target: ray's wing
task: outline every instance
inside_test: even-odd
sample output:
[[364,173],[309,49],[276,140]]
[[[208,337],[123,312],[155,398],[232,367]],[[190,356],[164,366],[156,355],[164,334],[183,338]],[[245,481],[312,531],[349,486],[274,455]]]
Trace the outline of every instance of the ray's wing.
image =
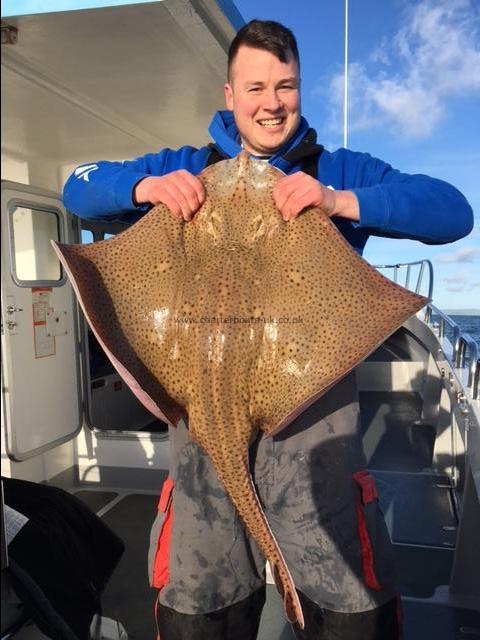
[[175,318],[178,294],[181,288],[183,269],[183,222],[176,220],[162,204],[154,208],[136,224],[112,239],[88,245],[68,245],[53,243],[55,250],[70,278],[89,325],[116,369],[142,403],[159,419],[175,424],[184,412],[178,387],[178,363],[175,357]]
[[262,345],[251,379],[252,418],[269,436],[279,431],[363,360],[407,319],[428,303],[427,299],[392,283],[372,267],[352,249],[327,216],[314,208],[293,221],[281,226],[263,249],[264,273],[269,274],[265,285],[265,318]]

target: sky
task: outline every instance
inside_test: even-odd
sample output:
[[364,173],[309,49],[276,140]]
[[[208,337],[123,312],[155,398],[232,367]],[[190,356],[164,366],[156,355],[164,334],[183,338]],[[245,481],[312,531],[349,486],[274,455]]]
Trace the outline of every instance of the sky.
[[[433,263],[435,275],[433,299],[437,307],[445,310],[476,309],[480,311],[480,0],[349,0],[349,75],[348,148],[368,152],[404,172],[425,174],[448,181],[460,189],[472,205],[475,216],[475,228],[468,237],[448,245],[430,246],[415,241],[370,238],[363,256],[372,264],[392,264],[428,259]],[[344,11],[344,1],[310,0],[233,0],[245,21],[255,18],[276,20],[291,28],[297,38],[301,60],[302,111],[311,125],[317,130],[319,141],[331,152],[343,145]]]

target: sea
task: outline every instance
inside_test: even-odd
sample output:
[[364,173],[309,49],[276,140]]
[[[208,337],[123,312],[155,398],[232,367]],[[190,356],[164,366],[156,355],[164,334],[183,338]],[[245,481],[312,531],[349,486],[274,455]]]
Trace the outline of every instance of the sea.
[[[450,311],[446,310],[445,313],[459,326],[461,333],[468,333],[476,342],[480,350],[480,310],[477,312],[462,313],[459,311]],[[445,329],[447,337],[451,339],[452,331],[447,324]],[[431,318],[436,321],[435,315]]]

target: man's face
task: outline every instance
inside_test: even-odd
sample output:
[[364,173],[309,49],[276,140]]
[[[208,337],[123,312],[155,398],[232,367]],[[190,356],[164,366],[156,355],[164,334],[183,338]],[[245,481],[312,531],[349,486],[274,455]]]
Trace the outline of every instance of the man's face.
[[286,143],[294,134],[299,124],[300,114],[299,72],[297,62],[291,57],[289,62],[283,63],[270,52],[241,45],[232,66],[230,81],[224,88],[227,109],[233,111],[234,116],[245,150],[255,155],[272,155]]

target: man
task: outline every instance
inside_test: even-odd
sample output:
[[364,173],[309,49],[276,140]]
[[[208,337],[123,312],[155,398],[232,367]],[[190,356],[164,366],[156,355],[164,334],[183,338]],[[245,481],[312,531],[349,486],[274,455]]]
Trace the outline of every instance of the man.
[[[241,29],[231,44],[225,98],[228,111],[215,114],[210,130],[216,147],[169,149],[127,163],[98,162],[86,181],[72,175],[64,188],[65,206],[81,217],[138,220],[151,206],[162,202],[176,216],[189,222],[204,202],[205,190],[196,176],[209,162],[236,156],[242,148],[288,173],[275,186],[274,199],[282,217],[288,222],[312,205],[325,211],[357,252],[361,253],[370,234],[415,239],[428,243],[449,243],[467,234],[472,228],[472,210],[462,195],[452,186],[425,176],[409,176],[370,156],[341,149],[331,154],[315,143],[315,134],[301,115],[298,49],[292,32],[277,23],[253,21]],[[276,437],[257,440],[250,453],[255,481],[266,514],[298,588],[306,622],[304,631],[294,628],[297,639],[394,640],[400,633],[389,536],[375,497],[373,480],[368,474],[358,435],[359,416],[354,374],[350,374]],[[156,551],[152,581],[159,590],[157,620],[161,640],[254,640],[264,600],[264,560],[245,534],[206,455],[190,440],[186,424],[171,430],[171,473],[162,491],[159,520],[151,538]]]

